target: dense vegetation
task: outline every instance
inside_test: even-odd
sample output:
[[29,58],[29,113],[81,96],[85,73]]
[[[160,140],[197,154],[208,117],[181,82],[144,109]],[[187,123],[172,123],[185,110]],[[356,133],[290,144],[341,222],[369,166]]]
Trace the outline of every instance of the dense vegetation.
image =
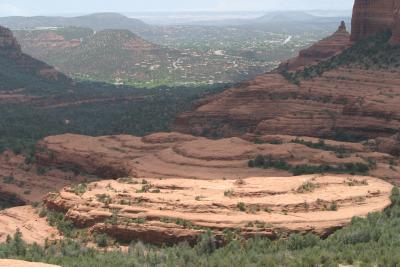
[[[197,266],[267,266],[271,267],[276,266],[338,266],[338,264],[364,266],[400,266],[400,241],[399,237],[400,227],[400,194],[398,188],[394,188],[392,194],[392,206],[383,212],[372,213],[366,218],[354,218],[350,226],[336,232],[325,240],[311,234],[303,236],[295,234],[286,239],[281,239],[274,241],[264,238],[256,238],[245,241],[239,238],[234,238],[225,246],[219,247],[214,237],[209,234],[202,236],[198,244],[192,247],[185,243],[163,248],[146,245],[140,242],[132,242],[127,253],[116,251],[108,253],[88,248],[77,242],[67,239],[56,244],[47,243],[44,248],[34,245],[26,245],[21,238],[21,234],[17,232],[13,238],[9,237],[6,243],[0,245],[0,258],[12,258],[51,263],[68,267],[105,266]],[[100,244],[103,238],[99,237]]]
[[[94,84],[76,86],[72,93],[67,90],[54,93],[50,96],[42,97],[37,102],[0,104],[0,151],[10,147],[17,152],[25,150],[33,145],[40,139],[46,136],[67,133],[74,133],[94,136],[118,134],[129,134],[141,136],[154,132],[167,131],[177,115],[190,108],[194,101],[204,95],[219,92],[224,89],[226,85],[213,86],[185,87],[147,89],[119,88],[106,85]],[[85,100],[93,102],[73,104],[76,102]]]
[[400,67],[400,46],[396,45],[390,45],[389,42],[391,36],[391,32],[384,32],[377,35],[358,42],[340,54],[326,61],[324,61],[318,64],[307,67],[302,70],[293,73],[285,71],[282,73],[284,77],[294,84],[300,84],[302,79],[307,80],[311,79],[317,76],[321,75],[325,72],[339,67],[348,65],[361,67],[367,69],[383,69],[396,68]]
[[65,76],[60,74],[57,80],[50,80],[37,74],[38,70],[42,69],[51,68],[44,63],[33,59],[23,54],[19,59],[15,59],[5,56],[0,53],[0,93],[3,91],[7,91],[15,89],[29,88],[31,94],[39,93],[44,94],[48,93],[48,92],[70,87],[71,81]]
[[304,145],[311,148],[323,150],[328,151],[332,151],[338,154],[342,154],[345,153],[346,149],[342,146],[335,146],[326,144],[324,140],[320,140],[316,143],[314,143],[310,141],[306,141],[302,139],[297,138],[293,140],[292,139],[292,143],[295,143]]
[[1,210],[13,207],[15,204],[16,203],[11,203],[8,201],[0,199],[0,210]]
[[300,175],[322,173],[329,173],[346,174],[346,173],[354,175],[355,174],[367,174],[370,169],[369,165],[361,163],[347,163],[334,166],[326,164],[318,165],[291,165],[284,161],[280,160],[275,160],[270,156],[266,156],[258,155],[255,159],[248,162],[248,166],[252,168],[265,168],[263,169],[273,168],[287,171],[295,175]]
[[[0,101],[0,153],[5,149],[10,148],[17,152],[30,149],[37,141],[45,136],[66,133],[73,133],[98,136],[97,135],[123,134],[144,135],[153,132],[169,130],[170,125],[178,114],[191,107],[193,101],[206,94],[218,93],[229,85],[178,87],[162,87],[151,89],[141,89],[119,86],[120,87],[99,83],[76,83],[60,73],[56,81],[37,74],[39,70],[49,68],[46,64],[25,55],[21,54],[14,58],[0,52],[0,94],[21,95],[24,99],[14,101]],[[7,51],[11,53],[16,51]]]

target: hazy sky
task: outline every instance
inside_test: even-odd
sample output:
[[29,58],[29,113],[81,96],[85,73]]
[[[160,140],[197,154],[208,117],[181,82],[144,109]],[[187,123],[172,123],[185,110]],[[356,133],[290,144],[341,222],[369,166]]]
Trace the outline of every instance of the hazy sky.
[[351,9],[354,0],[0,0],[0,16],[23,15],[57,14],[78,13],[88,13],[105,11],[122,12],[157,11],[247,11],[289,10],[308,10],[312,9],[337,10]]

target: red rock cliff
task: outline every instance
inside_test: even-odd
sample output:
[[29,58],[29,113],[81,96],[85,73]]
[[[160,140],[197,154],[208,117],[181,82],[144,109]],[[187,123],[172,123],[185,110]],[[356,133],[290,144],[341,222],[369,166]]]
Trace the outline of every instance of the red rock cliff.
[[395,6],[395,15],[394,24],[392,30],[393,35],[391,41],[391,42],[395,44],[399,44],[400,42],[400,3],[397,3]]
[[338,29],[335,33],[328,37],[316,43],[310,47],[301,51],[298,56],[285,62],[280,65],[278,69],[279,71],[288,70],[290,71],[295,70],[311,65],[316,64],[320,62],[328,59],[340,53],[345,49],[351,46],[350,35],[347,31],[346,26],[344,21],[342,21]]
[[400,42],[400,33],[397,24],[399,14],[398,10],[400,6],[400,0],[356,0],[354,5],[352,23],[352,28],[351,41],[357,41],[386,30],[392,30],[393,34],[392,42]]

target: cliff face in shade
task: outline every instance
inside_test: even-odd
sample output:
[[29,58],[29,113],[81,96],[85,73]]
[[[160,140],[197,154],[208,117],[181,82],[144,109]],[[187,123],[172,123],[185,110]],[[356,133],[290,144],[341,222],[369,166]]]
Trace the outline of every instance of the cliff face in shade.
[[[40,82],[42,87],[46,83],[55,81],[64,82],[68,84],[72,82],[69,78],[52,67],[43,62],[23,53],[19,44],[10,30],[4,27],[0,26],[0,90],[5,89],[10,90],[27,86]],[[53,83],[48,86],[54,87]]]
[[285,70],[289,70],[289,71],[298,69],[308,65],[316,64],[338,54],[351,45],[350,39],[350,35],[346,28],[345,22],[342,21],[338,29],[335,33],[328,37],[316,43],[310,47],[301,51],[297,57],[282,63],[278,69],[279,71]]
[[356,0],[354,5],[352,23],[352,28],[351,41],[357,41],[367,37],[375,35],[380,32],[391,29],[394,34],[391,42],[400,42],[400,34],[398,25],[398,21],[400,2],[399,0]]
[[15,55],[21,54],[21,48],[10,30],[1,26],[0,27],[0,53],[2,54],[11,53]]

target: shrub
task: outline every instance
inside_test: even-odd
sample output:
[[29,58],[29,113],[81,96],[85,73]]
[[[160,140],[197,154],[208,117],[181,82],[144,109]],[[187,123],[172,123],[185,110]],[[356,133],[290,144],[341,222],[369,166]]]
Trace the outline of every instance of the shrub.
[[47,219],[50,225],[56,227],[60,233],[61,233],[66,237],[75,237],[76,232],[74,230],[73,222],[69,220],[66,219],[63,213],[52,211],[48,211],[47,209],[46,213]]
[[97,234],[95,237],[95,241],[98,247],[103,248],[107,247],[108,245],[108,238],[107,234]]
[[290,172],[294,175],[300,175],[320,173],[336,173],[343,174],[341,173],[358,174],[367,174],[370,169],[368,165],[363,163],[349,163],[341,164],[337,166],[333,166],[325,164],[317,165],[298,165],[294,166],[287,163],[281,160],[273,160],[271,156],[266,157],[259,155],[255,161],[254,159],[254,167],[263,168],[274,168],[284,170]]
[[14,176],[7,176],[3,178],[3,183],[8,184],[12,184],[16,181],[15,180]]
[[237,207],[240,211],[245,212],[246,211],[246,207],[245,203],[241,202],[240,201],[237,205]]
[[336,202],[332,202],[334,203],[331,203],[327,209],[327,210],[332,211],[337,211],[338,210],[338,206]]
[[71,188],[71,189],[75,194],[80,196],[84,194],[87,190],[88,187],[86,183],[82,183],[84,184],[73,185]]
[[313,192],[316,189],[320,187],[320,186],[321,185],[310,182],[307,182],[305,183],[304,183],[300,186],[297,188],[296,192],[299,193]]
[[234,195],[234,191],[232,190],[228,190],[224,191],[224,196],[229,197],[233,196]]
[[106,194],[97,194],[96,197],[98,201],[103,203],[107,205],[112,203],[110,202],[112,201],[110,195]]

